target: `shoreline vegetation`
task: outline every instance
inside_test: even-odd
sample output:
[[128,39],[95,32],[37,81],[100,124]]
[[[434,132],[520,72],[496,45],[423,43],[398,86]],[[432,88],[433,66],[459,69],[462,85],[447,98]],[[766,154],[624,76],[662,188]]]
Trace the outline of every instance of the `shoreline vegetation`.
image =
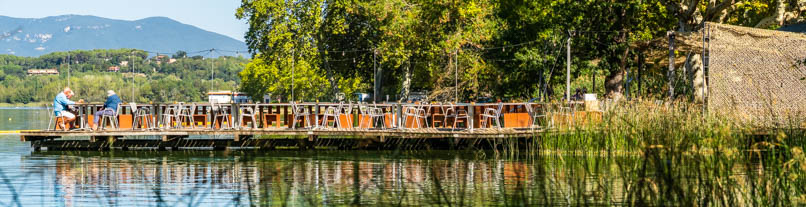
[[[76,93],[76,98],[92,102],[104,102],[106,90],[116,90],[124,101],[135,102],[201,101],[206,100],[207,92],[219,90],[235,90],[240,81],[238,74],[249,60],[248,58],[223,56],[211,58],[203,53],[188,53],[180,50],[173,54],[150,54],[143,50],[131,49],[98,49],[94,50],[76,50],[64,52],[56,52],[36,57],[25,57],[0,54],[0,102],[8,104],[49,103],[66,86],[70,86]],[[29,74],[31,69],[56,69],[56,74]]]
[[48,104],[51,104],[51,102],[31,102],[29,103],[0,103],[0,107],[47,107]]

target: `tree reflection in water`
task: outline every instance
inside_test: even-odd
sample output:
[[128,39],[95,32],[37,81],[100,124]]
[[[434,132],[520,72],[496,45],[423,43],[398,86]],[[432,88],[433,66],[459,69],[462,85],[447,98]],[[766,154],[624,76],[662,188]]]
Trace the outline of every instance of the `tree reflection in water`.
[[22,159],[28,169],[41,169],[16,178],[1,177],[13,196],[0,195],[1,205],[35,204],[37,199],[49,195],[30,195],[18,190],[34,186],[10,184],[9,180],[26,179],[39,173],[56,173],[51,182],[54,196],[65,206],[108,206],[140,204],[152,206],[211,206],[232,205],[236,206],[313,205],[445,205],[456,206],[479,205],[661,205],[670,204],[695,205],[796,204],[800,195],[796,181],[780,178],[782,171],[765,170],[761,162],[739,162],[734,159],[713,155],[671,156],[647,151],[642,155],[622,155],[618,156],[596,155],[574,156],[547,155],[516,158],[501,158],[490,152],[448,152],[444,151],[414,152],[317,151],[307,152],[292,151],[264,153],[238,152],[197,152],[38,152]]

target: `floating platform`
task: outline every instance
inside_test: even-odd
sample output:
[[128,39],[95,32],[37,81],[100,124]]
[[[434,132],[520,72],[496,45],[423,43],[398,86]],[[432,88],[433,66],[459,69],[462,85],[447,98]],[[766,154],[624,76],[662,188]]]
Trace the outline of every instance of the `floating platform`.
[[[540,103],[500,103],[486,104],[482,103],[430,104],[394,103],[372,104],[314,103],[236,104],[187,103],[165,104],[121,104],[113,126],[108,126],[103,130],[88,130],[92,125],[93,114],[102,110],[102,104],[77,104],[72,108],[79,119],[74,126],[83,130],[62,131],[59,124],[60,118],[52,118],[47,130],[35,131],[19,131],[22,142],[30,142],[33,149],[62,150],[85,150],[126,149],[185,149],[208,148],[217,149],[240,148],[275,148],[280,147],[311,148],[320,147],[355,148],[370,147],[407,149],[442,146],[455,147],[463,143],[472,146],[480,140],[496,143],[502,140],[522,142],[554,128],[544,128],[539,126],[550,122],[565,123],[570,114],[547,114],[548,109],[561,107]],[[493,111],[501,119],[485,118]],[[585,112],[577,112],[572,117],[582,117]],[[544,120],[535,127],[533,122],[538,119]],[[305,113],[296,116],[295,112]]]
[[481,141],[502,140],[519,140],[523,143],[546,131],[541,129],[514,129],[510,128],[492,129],[456,130],[434,128],[412,129],[364,129],[352,128],[350,129],[278,129],[274,130],[260,129],[221,130],[205,129],[138,130],[76,131],[28,131],[20,132],[21,141],[30,143],[35,150],[82,150],[139,149],[162,150],[201,149],[212,149],[216,150],[231,149],[275,149],[279,147],[287,148],[308,149],[320,147],[342,149],[370,148],[391,149],[403,149],[471,147]]

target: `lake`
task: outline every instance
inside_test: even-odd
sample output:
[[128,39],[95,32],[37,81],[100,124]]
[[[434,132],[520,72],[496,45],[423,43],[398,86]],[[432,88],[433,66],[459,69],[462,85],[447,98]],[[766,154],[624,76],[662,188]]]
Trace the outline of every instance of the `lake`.
[[[796,204],[801,191],[798,183],[782,184],[780,176],[787,176],[760,161],[746,161],[728,156],[700,155],[683,156],[655,154],[651,150],[621,155],[588,153],[583,155],[564,153],[534,154],[494,151],[341,151],[331,150],[309,151],[288,150],[268,151],[49,151],[35,152],[16,135],[0,135],[0,205],[53,206],[261,206],[289,205],[295,206],[390,205],[418,206],[427,205],[475,206],[594,205],[713,205],[727,206],[750,204]],[[47,124],[47,111],[42,109],[0,109],[0,130],[41,129]]]

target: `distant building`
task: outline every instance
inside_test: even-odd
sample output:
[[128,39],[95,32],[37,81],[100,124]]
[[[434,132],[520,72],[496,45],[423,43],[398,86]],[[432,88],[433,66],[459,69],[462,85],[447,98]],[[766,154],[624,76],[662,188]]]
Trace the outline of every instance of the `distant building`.
[[250,97],[245,93],[240,92],[224,91],[217,91],[213,92],[208,92],[208,101],[210,102],[221,103],[247,103],[251,102],[251,97]]
[[121,66],[127,66],[129,62],[127,61],[122,61],[118,64]]
[[[167,58],[169,58],[164,55],[158,55],[153,58],[159,66],[163,62]],[[151,61],[150,59],[149,62]]]
[[177,61],[178,60],[174,58],[170,58],[167,63],[169,64],[173,63]]
[[27,72],[28,75],[58,75],[59,73],[59,71],[55,69],[29,69]]
[[110,66],[107,71],[110,72],[118,72],[120,69],[120,67],[118,66]]

